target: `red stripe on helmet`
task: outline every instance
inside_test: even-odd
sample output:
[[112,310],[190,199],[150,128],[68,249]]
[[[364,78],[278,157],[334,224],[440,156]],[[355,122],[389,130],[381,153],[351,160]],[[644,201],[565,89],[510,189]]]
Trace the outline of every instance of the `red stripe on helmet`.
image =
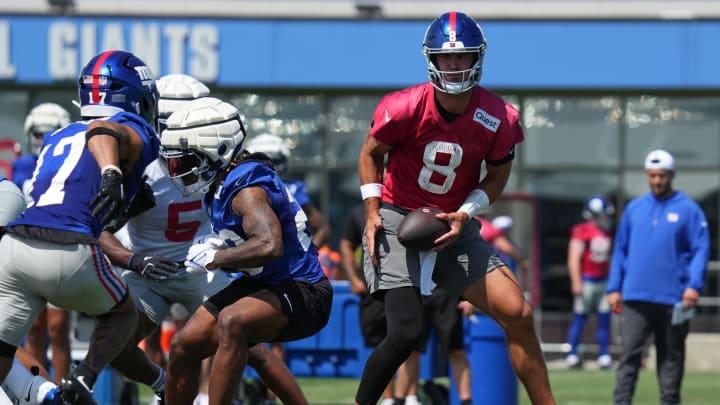
[[100,71],[103,67],[104,63],[107,59],[114,51],[106,51],[99,56],[93,69],[92,74],[92,82],[91,103],[96,104],[100,102],[99,89],[100,86],[99,81]]
[[457,15],[456,12],[451,12],[449,16],[449,30],[452,31],[457,31],[456,26],[456,19]]

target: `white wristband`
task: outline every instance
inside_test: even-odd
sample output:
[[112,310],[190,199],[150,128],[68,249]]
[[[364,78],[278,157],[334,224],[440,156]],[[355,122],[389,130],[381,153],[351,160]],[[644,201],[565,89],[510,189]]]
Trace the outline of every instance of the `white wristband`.
[[490,203],[489,198],[485,192],[481,189],[474,189],[465,200],[462,205],[458,208],[457,212],[463,212],[467,213],[470,219],[471,219],[489,207]]
[[383,185],[379,183],[371,183],[365,184],[360,186],[361,195],[363,200],[373,197],[381,197],[383,188]]

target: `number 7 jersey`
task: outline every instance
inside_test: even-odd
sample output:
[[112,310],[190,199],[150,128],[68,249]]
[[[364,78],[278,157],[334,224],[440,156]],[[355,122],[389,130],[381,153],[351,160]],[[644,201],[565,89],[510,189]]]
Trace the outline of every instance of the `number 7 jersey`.
[[486,161],[490,164],[501,164],[512,159],[515,145],[524,139],[517,110],[499,96],[479,86],[474,87],[471,100],[466,110],[451,122],[447,122],[439,112],[434,99],[434,89],[429,82],[389,94],[382,99],[375,110],[370,135],[383,143],[394,146],[389,155],[382,199],[387,202],[410,210],[429,205],[447,212],[455,211],[479,182],[482,162]]
[[[102,230],[101,224],[92,214],[89,205],[100,189],[101,183],[101,173],[96,161],[86,146],[86,138],[85,134],[89,121],[78,121],[45,136],[43,147],[38,157],[38,161],[32,177],[29,193],[32,201],[18,219],[7,226],[25,225],[76,232],[97,238]],[[158,156],[159,141],[153,129],[145,121],[135,114],[123,112],[106,119],[115,122],[130,126],[139,134],[143,142],[142,152],[131,173],[124,175],[125,202],[130,201],[136,193],[145,167]]]

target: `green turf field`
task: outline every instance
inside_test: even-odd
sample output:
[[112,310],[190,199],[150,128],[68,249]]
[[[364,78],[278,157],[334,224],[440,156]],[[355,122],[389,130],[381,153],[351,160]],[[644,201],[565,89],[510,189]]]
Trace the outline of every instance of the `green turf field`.
[[[552,387],[559,405],[606,405],[612,403],[612,391],[614,384],[614,373],[610,371],[583,371],[551,370],[550,376]],[[343,378],[330,379],[326,378],[297,378],[311,405],[337,405],[352,404],[358,380]],[[683,384],[682,399],[683,405],[704,405],[720,403],[720,372],[687,372]],[[654,371],[643,370],[640,375],[634,405],[655,405],[659,403],[658,388]],[[150,390],[141,387],[141,403],[146,404],[150,401]],[[519,405],[531,404],[521,387]],[[448,384],[447,379],[439,379],[437,383]]]

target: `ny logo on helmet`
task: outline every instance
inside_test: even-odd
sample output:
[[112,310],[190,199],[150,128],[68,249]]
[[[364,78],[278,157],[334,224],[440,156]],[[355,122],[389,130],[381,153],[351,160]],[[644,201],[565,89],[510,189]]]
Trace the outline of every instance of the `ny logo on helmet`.
[[141,66],[135,66],[134,68],[138,74],[141,80],[143,85],[150,85],[154,79],[154,76],[152,70],[147,66],[143,65]]

